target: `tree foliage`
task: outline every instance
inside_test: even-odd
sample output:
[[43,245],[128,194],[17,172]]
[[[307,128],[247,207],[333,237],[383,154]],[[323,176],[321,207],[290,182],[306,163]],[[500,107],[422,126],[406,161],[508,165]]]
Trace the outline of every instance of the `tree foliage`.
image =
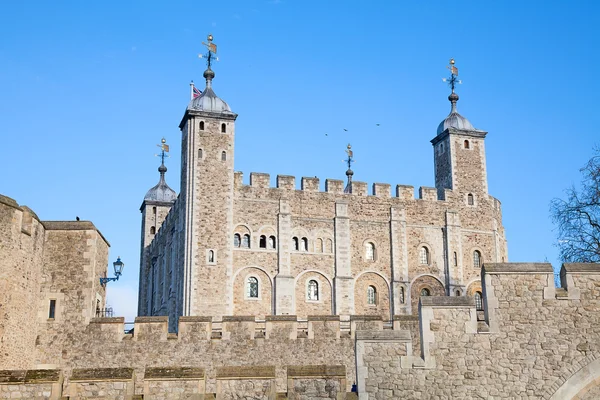
[[560,257],[563,262],[600,262],[600,148],[597,148],[594,155],[581,170],[583,177],[579,190],[574,185],[566,191],[566,199],[554,199],[551,204],[551,210],[552,218],[558,229],[558,245],[560,252]]

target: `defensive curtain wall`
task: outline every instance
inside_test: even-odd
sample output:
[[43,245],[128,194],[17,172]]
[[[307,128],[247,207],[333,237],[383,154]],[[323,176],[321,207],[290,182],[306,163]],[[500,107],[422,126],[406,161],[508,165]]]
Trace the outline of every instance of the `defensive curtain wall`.
[[95,315],[96,309],[105,307],[105,287],[99,284],[99,277],[106,276],[108,257],[108,242],[90,221],[40,221],[36,214],[26,206],[21,206],[13,199],[0,195],[0,368],[28,368],[33,365],[56,364],[56,360],[61,358],[63,349],[68,348],[76,337]]
[[[384,325],[381,316],[354,316],[343,322],[338,316],[267,316],[262,318],[239,316],[216,318],[199,316],[178,318],[178,334],[169,333],[167,317],[138,317],[133,333],[124,333],[124,318],[87,318],[95,306],[86,300],[93,291],[98,270],[91,271],[89,261],[106,252],[106,246],[98,232],[85,222],[81,228],[82,236],[68,222],[54,226],[69,237],[76,253],[87,254],[72,264],[72,269],[88,270],[93,278],[87,285],[84,277],[74,293],[63,287],[66,297],[79,295],[82,307],[66,301],[60,314],[69,317],[52,321],[39,317],[40,310],[15,303],[18,298],[2,293],[3,325],[0,382],[0,398],[82,399],[185,398],[239,398],[284,399],[355,398],[356,393],[349,393],[356,381],[359,399],[407,398],[477,398],[596,399],[600,393],[600,313],[600,264],[564,264],[561,271],[561,288],[555,288],[552,267],[548,264],[488,263],[482,269],[485,314],[478,317],[473,297],[422,297],[417,316],[396,316],[391,327]],[[56,239],[42,230],[44,222],[30,222],[39,232],[30,236],[23,208],[3,197],[2,208],[2,252],[12,256],[13,263],[2,262],[3,284],[13,285],[7,278],[12,273],[17,279],[10,291],[19,294],[19,288],[32,289],[22,285],[19,274],[9,266],[16,264],[32,272],[54,264],[46,258],[47,245]],[[33,323],[7,323],[27,314],[33,309]],[[20,250],[27,242],[20,235],[32,237],[31,247]],[[45,336],[62,338],[54,341],[36,340]],[[33,242],[42,247],[40,256],[33,250]],[[41,305],[45,292],[35,292]],[[104,245],[98,252],[94,247],[99,239]],[[78,314],[82,315],[78,323],[70,322]],[[45,245],[37,240],[45,232]],[[31,256],[41,258],[41,262],[30,260]],[[37,335],[30,341],[30,329]]]
[[[501,262],[507,259],[500,202],[490,195],[479,195],[470,205],[466,197],[446,188],[439,199],[436,188],[420,187],[417,199],[412,186],[398,185],[392,197],[390,184],[374,183],[370,196],[365,182],[352,182],[352,194],[343,193],[344,183],[338,180],[326,180],[324,192],[319,191],[319,178],[301,178],[301,189],[297,191],[294,176],[277,176],[277,188],[269,187],[269,174],[251,173],[249,186],[242,183],[242,173],[236,172],[235,177],[233,210],[234,230],[230,241],[239,241],[233,252],[233,269],[227,294],[217,294],[231,300],[230,315],[265,315],[288,313],[304,317],[309,315],[356,314],[380,315],[384,320],[390,320],[392,315],[416,314],[419,292],[426,287],[433,295],[473,293],[480,289],[479,268],[474,267],[473,254],[477,251],[481,256],[481,262]],[[159,226],[155,236],[147,248],[145,271],[141,273],[148,278],[142,284],[140,314],[148,315],[171,315],[171,332],[176,330],[175,320],[183,297],[183,271],[176,267],[182,264],[183,230],[179,198]],[[273,294],[273,283],[277,275],[290,276],[293,282],[291,299],[278,303]],[[349,277],[354,289],[351,299],[334,298],[336,280]],[[210,274],[220,255],[216,252],[194,255],[202,266],[198,273]],[[244,284],[249,277],[255,277],[259,283],[260,293],[257,299],[247,299]],[[307,285],[310,280],[319,282],[320,301],[306,301]],[[367,304],[366,295],[368,285],[377,288],[377,304]],[[374,249],[373,259],[365,258],[365,246],[372,242]],[[427,247],[429,259],[422,263],[419,252],[422,247]]]

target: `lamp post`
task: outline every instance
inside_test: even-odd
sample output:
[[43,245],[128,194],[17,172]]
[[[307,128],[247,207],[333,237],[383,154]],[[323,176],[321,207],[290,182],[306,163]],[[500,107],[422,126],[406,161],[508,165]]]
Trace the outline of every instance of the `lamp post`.
[[105,285],[110,281],[117,281],[122,273],[123,267],[124,269],[124,264],[121,260],[120,257],[117,257],[117,261],[113,263],[115,277],[110,278],[106,277],[101,277],[100,279],[100,283],[101,285]]

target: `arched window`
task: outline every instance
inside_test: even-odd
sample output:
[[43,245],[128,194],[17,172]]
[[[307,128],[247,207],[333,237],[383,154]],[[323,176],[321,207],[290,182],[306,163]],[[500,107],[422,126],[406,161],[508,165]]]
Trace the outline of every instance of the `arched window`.
[[241,247],[246,248],[250,248],[250,235],[245,233],[242,239]]
[[223,123],[221,125],[221,131],[222,133],[226,133],[226,125],[227,124]]
[[453,262],[454,266],[457,266],[458,262],[457,257],[457,252],[453,252]]
[[198,159],[202,159],[203,157],[203,151],[202,149],[198,149]]
[[431,293],[429,289],[427,288],[422,288],[420,294],[422,296],[430,296]]
[[208,262],[210,263],[214,263],[215,261],[214,252],[213,250],[209,250],[208,255]]
[[423,246],[420,248],[419,255],[419,260],[420,264],[427,265],[429,264],[429,251],[427,247]]
[[444,145],[442,141],[440,144],[440,152],[443,153],[444,149]]
[[308,239],[305,237],[303,237],[301,242],[302,244],[302,249],[300,250],[304,251],[307,251],[308,249]]
[[316,280],[310,280],[308,283],[308,289],[307,296],[308,300],[313,300],[315,301],[319,299],[318,284]]
[[221,156],[221,161],[226,161],[227,159],[227,155],[226,151],[222,151]]
[[464,143],[464,147],[465,149],[469,149],[470,148],[470,144],[468,140],[465,140]]
[[323,251],[323,240],[320,238],[319,237],[316,241],[315,247],[315,251],[318,253],[322,253]]
[[205,128],[204,121],[200,121],[199,128],[200,130],[204,130]]
[[269,239],[269,248],[271,249],[275,249],[276,247],[276,240],[275,236],[270,236]]
[[327,239],[327,243],[326,252],[331,253],[333,253],[333,243],[331,239]]
[[374,286],[368,286],[367,291],[367,304],[370,305],[376,305],[376,299],[377,301],[376,294],[377,294],[376,289]]
[[247,280],[246,291],[247,297],[250,298],[258,298],[259,296],[259,285],[258,280],[256,277],[250,276]]
[[262,248],[267,248],[267,240],[265,235],[261,235],[260,238],[259,243],[259,247]]
[[461,291],[459,290],[457,290],[456,289],[455,294],[457,297],[460,296],[461,296]]
[[299,251],[299,241],[297,237],[293,237],[292,240],[293,244],[293,248],[295,251]]
[[481,266],[481,253],[477,250],[476,249],[473,253],[473,267],[476,268],[480,268]]
[[469,193],[467,196],[467,201],[468,205],[474,205],[474,198],[473,194]]
[[484,311],[483,304],[482,293],[478,291],[475,294],[475,298],[476,310],[479,311]]
[[150,229],[150,234],[154,235],[156,233],[156,229],[153,225]]
[[153,208],[152,206],[152,211],[154,216],[156,216],[157,212],[157,208],[154,206]]
[[368,242],[366,243],[365,244],[365,259],[370,261],[374,261],[375,257],[375,247],[373,243],[369,242]]
[[241,238],[240,234],[236,233],[235,235],[234,233],[234,247],[240,247],[241,243]]

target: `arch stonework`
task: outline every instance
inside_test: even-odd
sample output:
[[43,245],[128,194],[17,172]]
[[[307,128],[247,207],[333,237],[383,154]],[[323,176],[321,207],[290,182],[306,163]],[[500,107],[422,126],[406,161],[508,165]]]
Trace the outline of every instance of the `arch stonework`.
[[412,315],[418,315],[418,305],[420,297],[421,290],[424,288],[428,288],[430,290],[431,296],[445,296],[445,289],[443,285],[436,277],[429,275],[422,275],[414,280],[411,285],[411,303]]
[[468,285],[467,289],[466,294],[470,296],[474,296],[477,291],[482,292],[482,288],[481,281],[477,280],[475,280]]
[[[554,393],[544,396],[544,398],[552,400],[585,400],[598,399],[597,395],[600,394],[600,359],[597,358],[585,365],[569,377],[564,382]],[[592,355],[587,358],[596,357],[596,355]]]
[[[355,313],[359,315],[381,315],[384,320],[390,320],[390,292],[389,285],[383,277],[377,273],[373,272],[365,272],[358,276],[355,281],[354,288]],[[367,301],[367,290],[368,286],[374,286],[376,290],[376,305],[369,305]]]
[[[328,277],[321,273],[316,271],[309,270],[302,273],[296,278],[295,285],[295,311],[297,315],[304,318],[310,315],[332,315],[332,289],[331,282]],[[318,282],[319,297],[318,301],[308,301],[306,294],[308,281],[314,279]]]
[[[246,267],[238,272],[235,277],[233,285],[234,301],[234,311],[235,315],[256,315],[262,317],[273,314],[272,305],[272,289],[271,278],[262,269],[254,267]],[[246,299],[246,281],[249,276],[254,276],[258,278],[259,284],[259,299]]]

